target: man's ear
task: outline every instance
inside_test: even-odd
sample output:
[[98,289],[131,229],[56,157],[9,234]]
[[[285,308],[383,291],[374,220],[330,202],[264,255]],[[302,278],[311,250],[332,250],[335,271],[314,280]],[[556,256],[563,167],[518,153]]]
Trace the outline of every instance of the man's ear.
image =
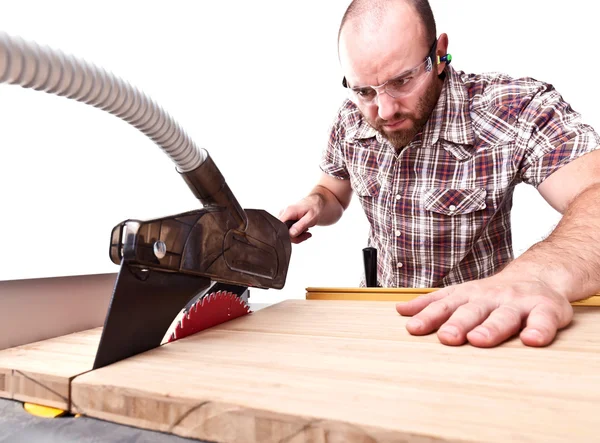
[[444,70],[446,66],[447,62],[443,61],[438,62],[440,59],[448,54],[448,43],[449,41],[447,33],[442,33],[439,37],[437,45],[435,65],[437,69],[437,74],[440,75]]

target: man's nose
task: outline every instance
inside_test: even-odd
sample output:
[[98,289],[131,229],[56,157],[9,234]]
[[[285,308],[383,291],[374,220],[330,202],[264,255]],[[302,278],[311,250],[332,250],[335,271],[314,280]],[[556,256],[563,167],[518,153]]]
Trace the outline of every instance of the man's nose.
[[392,97],[384,90],[379,93],[376,99],[378,103],[378,114],[381,119],[386,120],[391,120],[398,110],[398,105],[396,99]]

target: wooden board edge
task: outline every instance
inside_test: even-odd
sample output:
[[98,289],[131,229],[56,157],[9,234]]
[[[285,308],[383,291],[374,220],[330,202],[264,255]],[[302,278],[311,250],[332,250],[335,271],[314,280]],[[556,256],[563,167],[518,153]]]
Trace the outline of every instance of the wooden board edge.
[[[0,388],[0,397],[55,408],[66,410],[70,409],[70,386],[73,378],[92,370],[93,361],[90,357],[89,362],[75,362],[60,374],[54,373],[45,373],[46,366],[51,369],[53,363],[52,348],[57,342],[66,339],[64,345],[68,347],[70,343],[75,346],[91,346],[95,354],[102,330],[101,326],[92,328],[42,340],[35,342],[6,349],[0,351]],[[61,353],[56,354],[57,364]],[[75,337],[75,341],[70,341],[69,337]],[[29,359],[36,364],[28,363]],[[73,354],[80,356],[84,354]]]
[[70,410],[70,387],[72,378],[68,378],[17,370],[12,370],[7,383],[7,387],[12,399],[65,410]]
[[307,293],[311,293],[315,292],[320,293],[356,293],[360,294],[364,293],[387,294],[399,294],[403,293],[422,294],[433,292],[441,288],[392,288],[370,287],[307,287],[305,289]]
[[12,399],[12,394],[10,391],[8,383],[12,372],[11,370],[0,368],[0,398]]
[[[343,300],[366,301],[376,301],[405,302],[427,293],[432,292],[437,289],[428,290],[424,292],[417,292],[404,287],[401,291],[386,290],[382,291],[371,291],[370,288],[357,288],[358,290],[351,290],[347,291],[342,288],[332,288],[333,290],[326,288],[306,288],[306,300]],[[574,306],[600,307],[600,295],[594,295],[590,297],[570,304]],[[376,290],[382,288],[372,288]]]
[[349,293],[335,292],[337,293],[316,292],[312,293],[307,293],[306,298],[308,300],[329,300],[352,301],[381,301],[394,302],[409,301],[423,294],[388,294],[384,293],[380,294],[369,294]]
[[[437,439],[430,436],[410,434],[406,432],[354,424],[338,420],[287,414],[240,404],[236,405],[214,399],[197,400],[156,397],[138,397],[139,393],[135,390],[129,390],[124,396],[121,389],[115,392],[105,390],[100,386],[75,380],[72,387],[73,397],[71,413],[116,423],[205,441],[261,443],[320,441],[375,441],[379,443],[406,441],[417,443],[431,442]],[[150,420],[143,416],[150,411],[161,411],[162,421]],[[443,440],[454,442],[461,440]]]

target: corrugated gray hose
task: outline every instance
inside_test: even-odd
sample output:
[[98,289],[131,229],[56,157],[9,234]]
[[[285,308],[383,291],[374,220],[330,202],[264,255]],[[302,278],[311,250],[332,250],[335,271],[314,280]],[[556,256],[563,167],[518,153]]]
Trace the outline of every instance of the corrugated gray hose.
[[173,160],[179,172],[191,171],[200,165],[206,158],[206,152],[197,148],[187,135],[174,120],[146,95],[123,80],[85,61],[45,46],[0,32],[0,82],[12,84],[69,98],[109,112],[131,124],[155,142]]
[[157,144],[171,159],[175,164],[176,168],[197,198],[206,206],[226,207],[240,229],[245,229],[247,222],[246,214],[231,192],[220,172],[205,149],[199,149],[173,119],[146,95],[123,80],[86,61],[39,44],[0,32],[0,83],[6,83],[62,96],[88,104],[117,116],[135,127]]

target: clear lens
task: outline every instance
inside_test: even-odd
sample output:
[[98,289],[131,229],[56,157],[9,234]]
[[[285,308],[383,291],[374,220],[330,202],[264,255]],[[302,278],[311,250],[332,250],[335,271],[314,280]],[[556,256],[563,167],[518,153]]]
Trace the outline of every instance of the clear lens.
[[354,88],[349,88],[350,99],[355,102],[360,102],[364,104],[370,104],[375,101],[379,93],[386,93],[394,98],[400,98],[408,95],[415,91],[424,81],[432,70],[432,62],[429,56],[423,63],[410,71],[404,73],[400,76],[389,80],[380,86],[370,86]]

